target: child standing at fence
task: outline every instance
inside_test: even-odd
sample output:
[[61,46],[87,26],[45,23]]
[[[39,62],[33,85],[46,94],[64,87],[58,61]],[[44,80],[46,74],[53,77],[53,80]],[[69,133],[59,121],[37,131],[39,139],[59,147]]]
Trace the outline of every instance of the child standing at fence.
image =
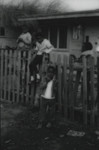
[[41,80],[38,92],[36,95],[36,102],[38,98],[39,99],[40,105],[39,119],[39,123],[38,128],[41,128],[44,123],[48,125],[45,126],[50,127],[51,125],[51,123],[54,116],[55,106],[55,101],[56,85],[56,67],[54,65],[50,64],[47,69],[47,71],[45,75],[43,75],[42,80]]

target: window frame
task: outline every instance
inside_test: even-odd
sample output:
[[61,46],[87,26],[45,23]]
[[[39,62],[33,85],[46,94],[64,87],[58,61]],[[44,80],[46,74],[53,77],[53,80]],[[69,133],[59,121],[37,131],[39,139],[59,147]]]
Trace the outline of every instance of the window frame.
[[[68,29],[67,26],[56,26],[57,28],[57,35],[56,44],[56,48],[55,49],[63,50],[64,51],[65,50],[66,52],[67,48],[67,42],[68,42],[66,38],[66,47],[63,48],[59,47],[60,37],[60,27],[65,27],[66,29],[67,30]],[[51,42],[51,37],[50,39],[51,35],[50,37],[51,33],[51,26],[48,30],[49,34],[48,32],[49,37],[48,35],[49,38],[48,38]],[[68,34],[67,33],[67,35],[68,35]],[[66,32],[67,32],[67,31],[66,31]]]

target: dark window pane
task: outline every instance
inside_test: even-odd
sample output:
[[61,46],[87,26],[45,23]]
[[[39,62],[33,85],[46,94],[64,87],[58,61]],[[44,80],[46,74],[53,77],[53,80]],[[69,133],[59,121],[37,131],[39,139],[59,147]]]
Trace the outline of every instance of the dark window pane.
[[3,36],[5,35],[5,31],[4,27],[0,27],[0,35]]
[[61,27],[59,30],[59,48],[66,48],[67,46],[67,31],[66,27]]
[[42,31],[44,38],[47,38],[48,40],[48,29],[43,27],[42,26]]
[[50,30],[50,40],[53,46],[56,47],[57,47],[57,28],[55,27],[51,27]]

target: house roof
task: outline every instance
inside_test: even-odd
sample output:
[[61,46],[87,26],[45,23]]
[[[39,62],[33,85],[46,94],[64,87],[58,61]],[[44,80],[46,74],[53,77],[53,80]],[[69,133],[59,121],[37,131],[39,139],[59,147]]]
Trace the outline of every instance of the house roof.
[[70,18],[75,18],[90,17],[99,17],[99,9],[97,9],[95,10],[81,11],[77,11],[64,13],[60,13],[48,14],[34,15],[28,16],[26,17],[22,16],[24,17],[20,17],[19,16],[18,21],[24,21],[39,20],[50,20],[55,19]]

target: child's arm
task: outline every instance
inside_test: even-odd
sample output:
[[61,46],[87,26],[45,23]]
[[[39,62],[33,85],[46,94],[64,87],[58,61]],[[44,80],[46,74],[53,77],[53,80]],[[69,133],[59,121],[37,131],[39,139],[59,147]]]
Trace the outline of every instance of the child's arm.
[[57,90],[58,84],[58,80],[57,82],[56,76],[54,76],[53,81],[53,89],[55,93]]
[[42,90],[47,87],[47,82],[46,78],[47,77],[43,78],[40,84],[40,89],[42,89]]

